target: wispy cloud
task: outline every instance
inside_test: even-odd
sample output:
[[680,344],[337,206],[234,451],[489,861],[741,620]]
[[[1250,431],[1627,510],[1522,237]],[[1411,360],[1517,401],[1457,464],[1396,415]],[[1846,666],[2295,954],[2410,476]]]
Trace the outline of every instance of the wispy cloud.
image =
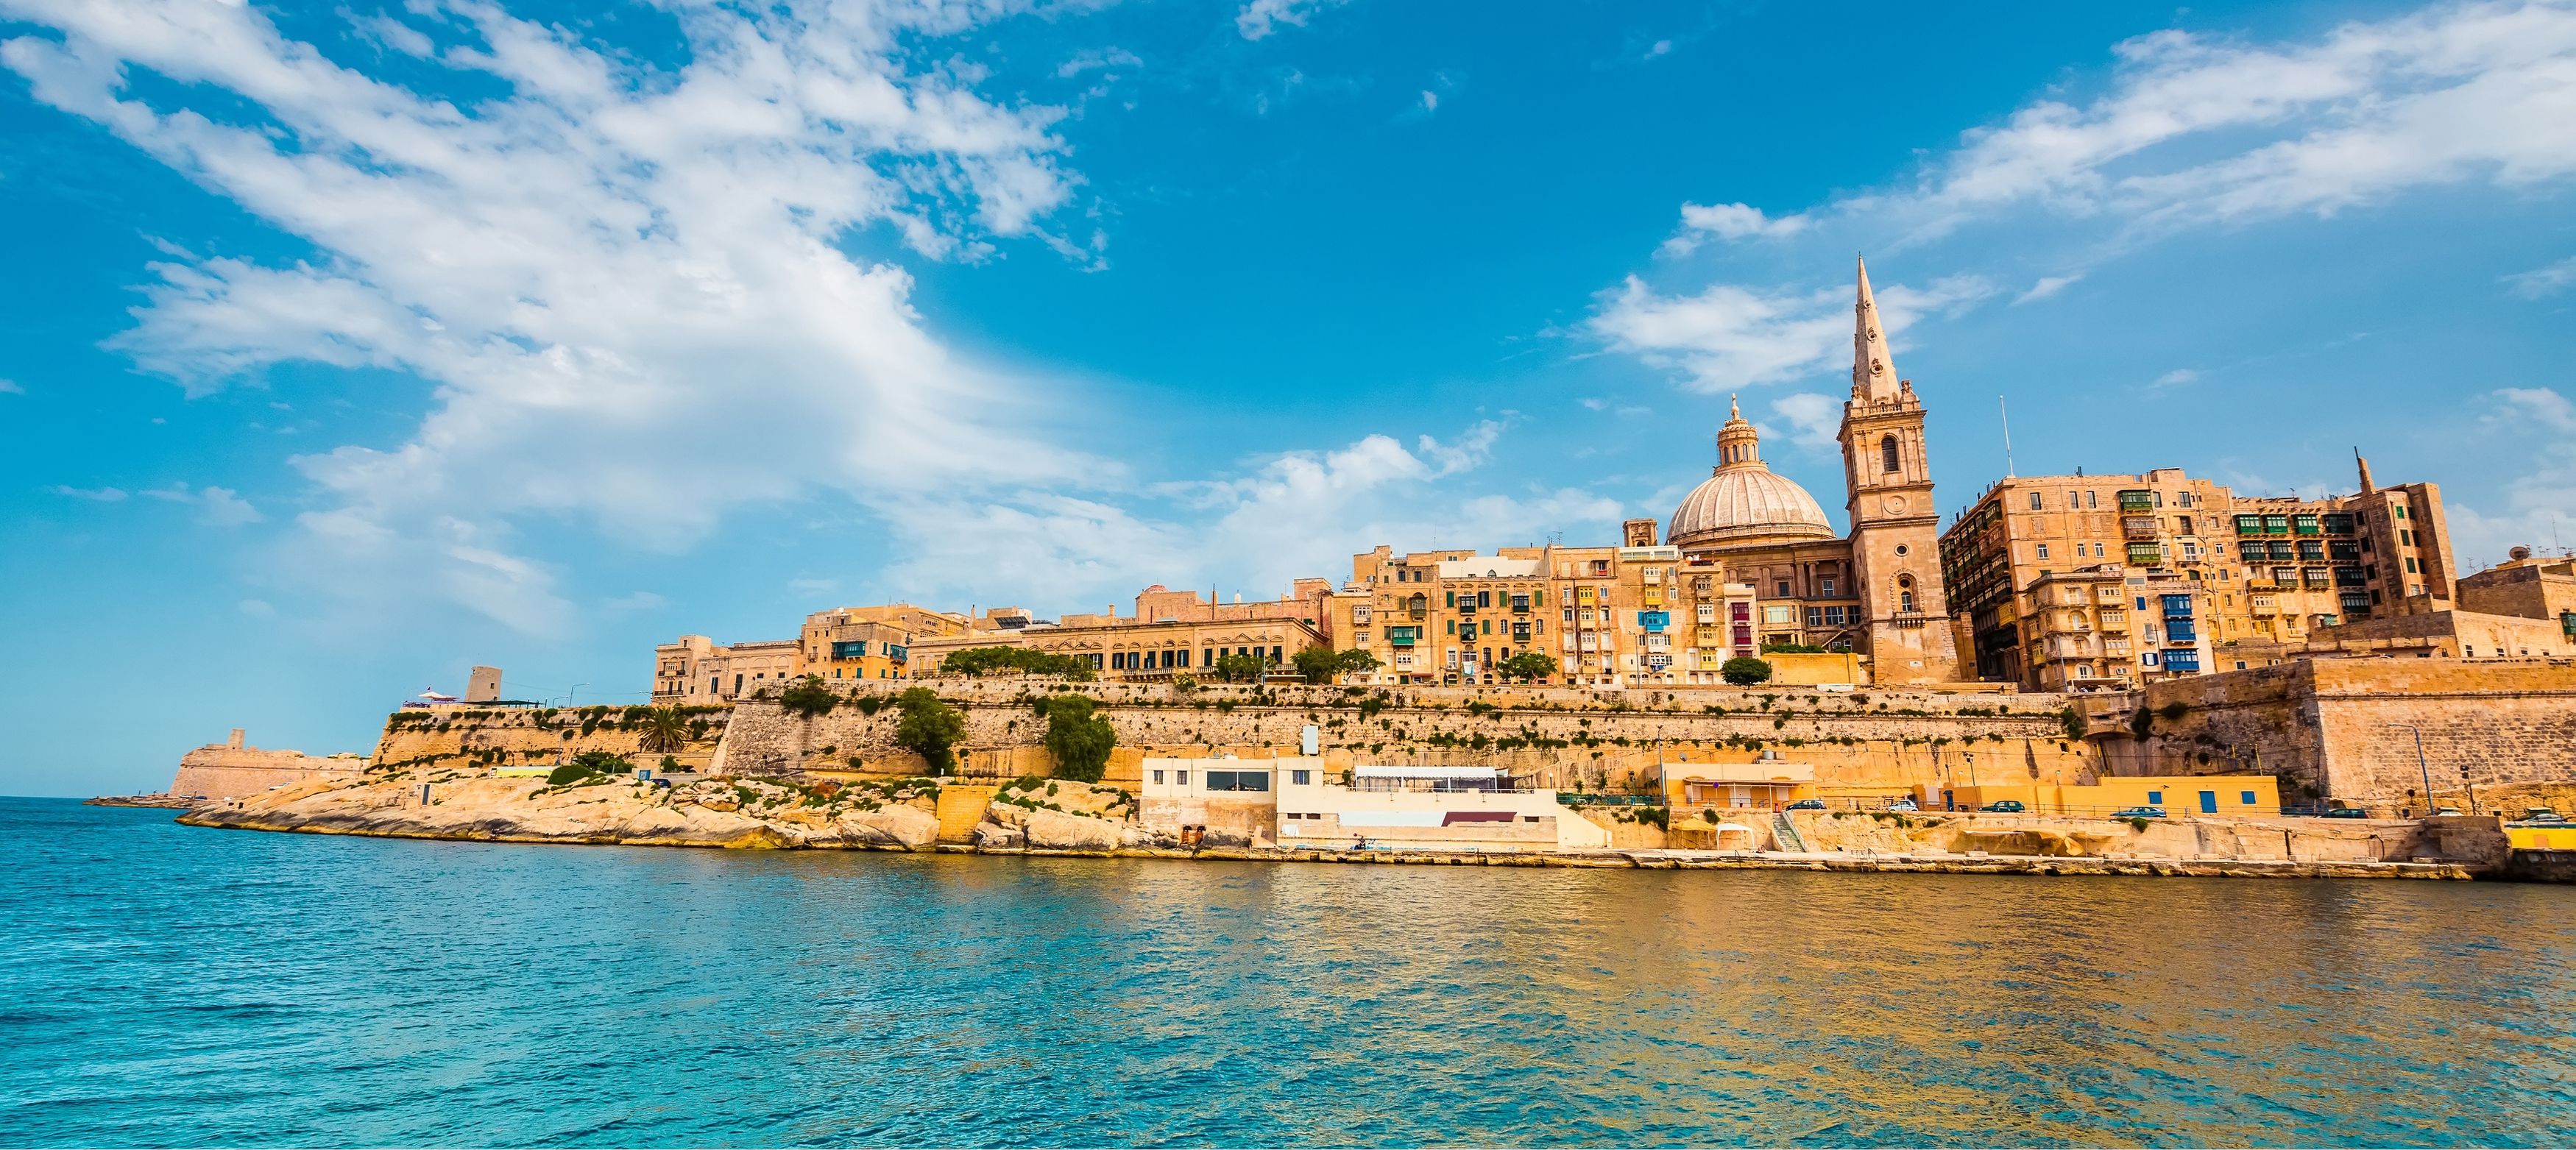
[[25,394],[25,388],[11,379],[0,378],[0,394]]
[[1670,257],[1687,254],[1711,239],[1729,241],[1753,237],[1774,237],[1791,235],[1804,230],[1810,221],[1806,217],[1797,215],[1780,218],[1768,217],[1762,210],[1743,203],[1708,205],[1685,203],[1681,209],[1681,228],[1658,251]]
[[1236,19],[1237,32],[1246,40],[1258,40],[1268,37],[1282,26],[1304,27],[1319,10],[1341,5],[1349,0],[1253,0],[1238,11]]
[[2190,368],[2177,368],[2168,371],[2152,380],[2148,386],[2159,389],[2180,386],[2195,382],[2202,377],[2202,371]]
[[48,489],[54,494],[70,498],[103,503],[119,502],[128,498],[130,493],[115,487],[105,487],[90,489],[78,488],[66,485],[56,485]]
[[[1614,349],[1636,355],[1653,366],[1680,371],[1691,389],[1711,393],[1781,381],[1848,360],[1852,335],[1851,289],[1843,287],[1771,293],[1720,283],[1690,296],[1664,296],[1632,276],[1622,286],[1604,294],[1588,328]],[[1903,285],[1884,286],[1876,294],[1884,328],[1892,340],[1927,313],[1960,311],[1998,294],[1994,284],[1978,277],[1949,277],[1920,288]]]
[[161,501],[187,504],[198,508],[200,522],[217,527],[235,527],[261,521],[263,517],[251,504],[240,498],[236,491],[218,486],[208,486],[192,490],[186,483],[175,483],[165,487],[145,490],[141,494]]
[[2082,272],[2070,275],[2043,277],[2031,287],[2013,300],[2013,304],[2018,305],[2051,298],[2085,277]]
[[[43,103],[89,120],[316,249],[292,265],[177,254],[155,266],[138,325],[115,345],[200,394],[288,360],[409,372],[436,385],[436,403],[406,444],[347,447],[297,458],[319,505],[302,517],[302,569],[329,570],[328,586],[447,597],[526,629],[565,615],[552,567],[513,552],[521,518],[572,519],[641,546],[676,549],[704,536],[730,507],[835,490],[861,500],[934,481],[964,490],[1116,474],[1041,435],[1046,390],[962,360],[922,327],[902,268],[852,261],[835,241],[862,225],[891,228],[922,258],[980,260],[1015,238],[1095,259],[1097,241],[1052,235],[1043,222],[1075,194],[1051,107],[999,102],[974,90],[983,70],[961,60],[915,68],[905,41],[954,34],[1028,5],[1010,0],[964,8],[864,2],[748,15],[713,6],[677,10],[694,59],[668,72],[487,4],[416,8],[392,17],[439,48],[407,71],[490,91],[467,105],[370,76],[283,35],[257,8],[175,1],[0,0],[0,13],[56,30],[8,40],[0,56]],[[375,41],[416,56],[417,41],[377,24]],[[207,515],[246,522],[247,504],[207,502]],[[709,443],[763,444],[756,452],[707,452]]]
[[2553,295],[2576,284],[2576,257],[2570,257],[2536,269],[2503,277],[2515,294],[2527,299],[2538,299]]

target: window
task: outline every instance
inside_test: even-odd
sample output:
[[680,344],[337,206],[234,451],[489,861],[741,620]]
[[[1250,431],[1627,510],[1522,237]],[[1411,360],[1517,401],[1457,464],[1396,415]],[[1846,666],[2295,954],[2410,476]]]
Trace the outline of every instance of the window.
[[1481,608],[1492,606],[1490,590],[1480,590],[1476,593],[1476,605]]
[[1453,609],[1457,604],[1457,596],[1455,591],[1444,591],[1444,605]]
[[1833,577],[1828,576],[1821,579],[1821,595],[1828,597],[1834,596],[1836,592],[1836,583]]
[[2417,560],[2413,557],[2409,557],[2405,559],[2406,571],[2411,574],[2418,573]]
[[1807,611],[1807,626],[1812,627],[1819,627],[1823,625],[1823,608],[1809,607]]
[[2040,559],[2046,559],[2050,558],[2049,546],[2045,543],[2037,544],[2037,552],[2036,557]]
[[1776,581],[1776,594],[1781,597],[1788,597],[1791,593],[1791,585],[1789,581],[1784,579]]
[[1891,434],[1882,437],[1880,449],[1883,472],[1893,473],[1900,470],[1899,450],[1896,437]]
[[1291,771],[1291,781],[1293,785],[1310,785],[1312,772],[1307,769],[1297,769]]
[[2094,491],[2089,490],[2083,493],[2084,497],[2084,506],[2088,509],[2092,509],[2096,507],[2096,495]]
[[1175,771],[1175,781],[1176,785],[1185,787],[1189,785],[1189,778],[1190,772],[1185,769]]
[[2164,801],[2162,790],[2151,790],[2147,792],[2147,801],[2149,805],[2162,805]]
[[1158,785],[1164,783],[1165,779],[1165,771],[1160,769],[1152,771],[1152,781]]
[[[2252,806],[2258,802],[2255,791],[2244,791],[2240,793],[2240,801],[2242,805]],[[2238,669],[2242,669],[2241,663]]]
[[1207,774],[1207,790],[1211,792],[1267,792],[1270,788],[1268,771],[1210,770]]
[[2034,511],[2043,509],[2042,501],[2043,497],[2041,493],[2037,492],[2032,492],[2029,496],[2029,508]]

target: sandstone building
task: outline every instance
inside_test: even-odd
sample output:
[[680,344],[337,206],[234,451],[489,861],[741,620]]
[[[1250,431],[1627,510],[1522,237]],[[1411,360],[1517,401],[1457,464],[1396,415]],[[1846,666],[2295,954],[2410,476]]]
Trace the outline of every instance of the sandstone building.
[[[2358,620],[2427,615],[2451,609],[2453,564],[2439,488],[2426,482],[2379,489],[2359,463],[2360,492],[2318,500],[2239,496],[2225,486],[2169,467],[2135,475],[2008,477],[1989,488],[1940,535],[1941,556],[1978,677],[2035,687],[2086,678],[2139,683],[2167,672],[2242,669],[2297,657],[2322,630]],[[2079,646],[2051,641],[2043,605],[2032,598],[2033,583],[2054,573],[2113,570],[2130,582],[2132,604],[2151,582],[2189,585],[2154,595],[2191,594],[2199,622],[2187,639],[2168,634],[2157,620],[2140,620],[2125,664],[2091,654],[2059,656]]]

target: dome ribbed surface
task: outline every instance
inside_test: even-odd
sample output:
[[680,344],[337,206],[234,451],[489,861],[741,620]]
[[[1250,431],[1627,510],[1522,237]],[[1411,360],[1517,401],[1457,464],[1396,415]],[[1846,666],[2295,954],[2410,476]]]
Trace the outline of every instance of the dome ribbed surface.
[[1818,502],[1804,488],[1756,462],[1723,467],[1693,490],[1681,502],[1667,525],[1666,542],[1681,547],[1810,539],[1827,540],[1839,538]]

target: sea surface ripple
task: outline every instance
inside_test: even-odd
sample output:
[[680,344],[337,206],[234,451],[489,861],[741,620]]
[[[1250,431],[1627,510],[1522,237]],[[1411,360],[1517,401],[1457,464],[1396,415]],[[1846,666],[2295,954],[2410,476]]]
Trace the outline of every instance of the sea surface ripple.
[[2482,883],[1967,877],[1289,865],[496,845],[230,832],[177,827],[165,812],[0,798],[0,828],[17,860],[0,917],[0,1145],[1078,1145],[1176,1142],[1308,1146],[1459,1144],[2347,1145],[2566,1144],[2576,1126],[2576,888]]

